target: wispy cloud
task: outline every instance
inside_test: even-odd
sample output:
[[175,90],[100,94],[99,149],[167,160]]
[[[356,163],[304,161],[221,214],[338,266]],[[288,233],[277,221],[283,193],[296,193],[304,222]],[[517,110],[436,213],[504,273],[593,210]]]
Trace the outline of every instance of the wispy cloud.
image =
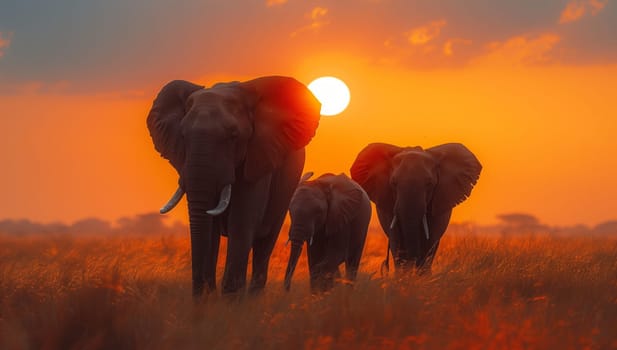
[[452,38],[447,40],[446,40],[444,44],[443,45],[443,54],[446,56],[453,56],[455,53],[455,44],[456,46],[463,45],[471,45],[473,41],[466,39],[456,38]]
[[318,7],[313,8],[310,13],[310,17],[313,21],[317,21],[328,13],[328,9],[327,8],[316,6]]
[[291,37],[294,37],[303,32],[308,31],[314,31],[318,30],[330,22],[324,18],[328,15],[328,8],[318,6],[315,7],[309,12],[304,16],[311,21],[308,25],[302,27],[295,31],[290,34]]
[[15,95],[13,94],[22,95],[49,94],[59,94],[67,92],[71,88],[71,84],[68,80],[63,80],[51,82],[36,80],[26,81],[8,85],[4,84],[0,85],[0,96],[5,95]]
[[493,42],[487,45],[487,54],[477,57],[473,63],[485,65],[533,65],[549,63],[555,60],[553,53],[554,47],[562,40],[559,35],[552,33],[546,33],[535,36],[525,35],[521,35],[510,38],[502,42]]
[[288,0],[267,0],[266,2],[266,6],[269,7],[277,6],[278,5],[282,5],[288,2],[286,1]]
[[428,43],[439,36],[443,27],[447,24],[446,20],[442,19],[433,21],[425,25],[412,29],[405,33],[409,43],[413,45],[424,45]]
[[588,14],[595,15],[605,8],[608,0],[572,0],[567,4],[566,8],[562,11],[559,22],[560,24],[575,22],[579,20]]
[[384,52],[386,54],[378,59],[381,63],[389,65],[404,65],[408,67],[425,68],[452,67],[465,65],[469,59],[479,47],[479,42],[474,46],[475,41],[468,38],[448,36],[444,29],[448,24],[447,19],[435,19],[401,33],[397,36],[390,37],[383,42]]
[[0,32],[0,59],[4,54],[5,50],[10,46],[12,38],[12,34],[11,32],[7,33]]

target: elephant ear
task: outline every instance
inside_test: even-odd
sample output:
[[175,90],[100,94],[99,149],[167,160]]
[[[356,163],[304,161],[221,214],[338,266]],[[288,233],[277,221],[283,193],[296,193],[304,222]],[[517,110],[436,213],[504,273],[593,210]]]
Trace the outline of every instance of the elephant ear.
[[463,145],[459,143],[448,143],[425,150],[436,159],[438,164],[438,173],[439,179],[433,195],[431,211],[435,214],[442,213],[453,208],[470,196],[473,186],[477,183],[482,167],[480,163],[473,153]]
[[371,200],[376,203],[386,200],[389,193],[390,185],[389,183],[392,170],[392,166],[391,159],[405,148],[383,143],[372,143],[367,146],[359,153],[350,170],[352,179],[358,183],[367,193]]
[[250,180],[255,180],[279,167],[289,154],[306,146],[314,136],[319,123],[321,105],[307,87],[293,78],[278,76],[269,76],[241,83],[240,87],[247,90],[253,112],[253,134],[248,146],[244,168],[244,176]]
[[358,213],[358,209],[361,204],[364,197],[364,191],[347,176],[343,173],[338,175],[331,175],[315,181],[322,182],[322,187],[324,188],[328,202],[328,210],[326,220],[326,235],[330,235],[336,232],[340,232],[351,223]]
[[153,102],[151,109],[147,117],[147,126],[156,150],[174,166],[179,171],[184,160],[184,148],[182,142],[182,137],[180,127],[180,123],[187,111],[186,106],[186,101],[191,94],[204,87],[182,80],[174,80],[165,85],[161,90]]

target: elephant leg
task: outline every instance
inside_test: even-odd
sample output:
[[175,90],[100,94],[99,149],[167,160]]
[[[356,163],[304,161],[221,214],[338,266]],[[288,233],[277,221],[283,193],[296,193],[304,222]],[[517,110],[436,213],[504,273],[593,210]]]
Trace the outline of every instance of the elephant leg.
[[315,273],[311,273],[311,289],[313,293],[324,292],[329,290],[333,288],[335,279],[342,277],[339,269],[338,264],[334,263],[331,259],[327,259],[319,263],[314,266]]
[[346,279],[350,281],[355,281],[357,276],[357,272],[359,268],[360,260],[362,252],[362,249],[358,252],[355,251],[348,256],[345,262],[345,267]]
[[427,253],[422,259],[418,259],[416,262],[417,274],[420,275],[431,275],[431,269],[433,261],[437,251],[438,245],[439,247],[440,240],[437,240]]
[[[313,250],[319,252],[313,255],[318,258],[313,260],[315,274],[311,273],[311,278],[314,285],[313,292],[323,292],[333,288],[335,279],[342,277],[338,266],[345,261],[346,253],[346,243],[348,235],[346,232],[336,234],[336,239],[322,239],[313,243]],[[322,232],[314,234],[322,237],[326,233]]]
[[273,233],[265,237],[256,239],[253,245],[252,275],[249,292],[254,293],[262,291],[265,286],[267,279],[269,260],[277,238],[277,234]]
[[234,237],[230,235],[228,239],[227,254],[227,258],[224,273],[222,290],[223,294],[227,294],[239,292],[246,286],[246,275],[248,263],[248,258],[251,247],[251,241],[243,237]]
[[327,291],[331,290],[334,286],[334,283],[337,278],[340,278],[341,274],[339,268],[337,267],[331,270],[330,270],[324,274],[324,278],[323,282],[322,291]]
[[[348,247],[342,242],[343,243],[333,247],[335,251],[331,252],[326,258],[325,266],[325,270],[328,271],[327,275],[328,279],[327,283],[332,284],[336,280],[341,280],[343,277],[339,268],[339,266],[345,261],[345,271],[346,277],[349,276],[349,272],[348,268],[347,259],[349,255]],[[357,272],[357,265],[356,270]]]
[[346,279],[349,281],[356,281],[357,273],[366,239],[371,212],[370,204],[367,203],[365,210],[365,215],[362,216],[361,219],[356,221],[350,236],[349,239],[349,244],[347,248],[347,255],[345,261]]
[[392,259],[394,263],[395,271],[398,274],[403,274],[409,270],[409,256],[406,248],[406,244],[400,228],[400,218],[396,222],[394,227],[391,226],[393,221],[394,215],[391,209],[385,209],[378,207],[377,210],[378,218],[381,225],[389,240],[389,248],[392,255]]
[[263,221],[258,230],[253,245],[253,252],[252,275],[249,292],[257,292],[263,290],[267,280],[269,261],[271,255],[285,218],[291,199],[299,181],[304,163],[305,157],[305,150],[301,149],[290,154],[280,168],[272,174],[269,190],[267,207],[264,214]]
[[326,282],[327,278],[325,269],[323,264],[317,264],[310,269],[310,288],[312,294],[318,294],[326,290]]
[[418,275],[426,274],[430,275],[431,271],[432,264],[438,248],[441,238],[445,232],[447,228],[452,214],[452,210],[448,211],[436,216],[432,216],[429,220],[429,224],[430,230],[432,237],[436,238],[436,241],[430,243],[430,247],[427,247],[427,252],[423,258],[417,263]]
[[261,226],[270,189],[271,176],[265,176],[256,182],[250,183],[243,181],[238,181],[234,186],[232,194],[232,203],[230,203],[228,223],[228,238],[227,255],[224,274],[222,291],[224,294],[240,292],[243,290],[246,284],[246,276],[249,254],[256,236],[257,229]]
[[307,245],[307,254],[309,270],[309,275],[310,289],[312,294],[316,294],[322,291],[322,283],[324,271],[323,270],[323,265],[321,262],[323,258],[323,254],[321,245],[322,241],[316,240],[312,245]]

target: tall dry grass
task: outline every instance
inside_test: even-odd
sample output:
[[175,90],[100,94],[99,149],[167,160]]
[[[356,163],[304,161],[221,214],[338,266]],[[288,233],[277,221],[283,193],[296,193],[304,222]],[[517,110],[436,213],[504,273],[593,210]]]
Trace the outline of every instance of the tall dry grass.
[[0,349],[340,349],[598,349],[617,348],[617,239],[605,237],[497,236],[447,233],[443,240],[430,277],[380,277],[379,268],[385,254],[386,241],[381,232],[370,232],[358,281],[353,287],[342,283],[328,294],[313,297],[308,290],[306,261],[302,258],[289,294],[282,291],[282,280],[288,252],[282,236],[272,256],[269,281],[264,294],[239,300],[213,295],[203,304],[195,305],[191,297],[188,236],[138,236],[84,237],[57,235],[20,237],[0,236]]

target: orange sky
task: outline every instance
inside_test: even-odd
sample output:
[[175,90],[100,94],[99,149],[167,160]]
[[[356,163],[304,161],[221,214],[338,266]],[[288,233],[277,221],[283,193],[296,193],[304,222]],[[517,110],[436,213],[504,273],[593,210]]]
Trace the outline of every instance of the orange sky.
[[[355,156],[368,142],[381,142],[428,147],[447,142],[461,142],[470,147],[485,167],[470,199],[455,209],[454,220],[494,223],[496,214],[515,211],[535,214],[545,223],[560,225],[593,224],[617,218],[617,159],[614,155],[617,145],[617,57],[612,50],[583,44],[586,31],[602,39],[598,27],[617,35],[614,22],[607,28],[595,24],[615,17],[616,3],[596,0],[564,2],[533,11],[550,14],[542,25],[523,22],[510,26],[488,21],[487,28],[481,30],[447,6],[424,9],[427,16],[396,17],[403,3],[395,1],[363,1],[356,16],[369,16],[363,21],[340,15],[341,4],[325,1],[320,5],[271,0],[251,5],[260,11],[252,15],[229,8],[218,8],[231,22],[220,38],[207,34],[203,45],[195,47],[196,38],[154,28],[165,49],[184,41],[191,44],[176,55],[163,49],[160,56],[139,64],[119,46],[105,52],[110,58],[104,65],[84,54],[82,64],[17,59],[38,47],[36,38],[21,33],[19,23],[12,28],[0,27],[0,125],[2,134],[0,187],[5,199],[0,206],[0,218],[27,218],[39,221],[71,221],[90,216],[111,220],[124,216],[158,210],[177,187],[175,171],[154,151],[144,121],[155,94],[166,80],[180,78],[211,86],[216,81],[241,80],[269,74],[292,75],[306,84],[322,75],[336,75],[347,83],[353,95],[348,109],[339,116],[322,118],[317,134],[307,149],[306,171],[347,173]],[[140,40],[136,53],[150,54],[149,36]],[[145,33],[135,33],[123,42],[118,35],[115,45],[128,45]],[[185,202],[171,216],[186,220]],[[196,57],[200,54],[212,61],[204,68]],[[263,23],[254,34],[250,23]],[[80,54],[79,45],[64,49]],[[56,51],[46,51],[52,59]]]

